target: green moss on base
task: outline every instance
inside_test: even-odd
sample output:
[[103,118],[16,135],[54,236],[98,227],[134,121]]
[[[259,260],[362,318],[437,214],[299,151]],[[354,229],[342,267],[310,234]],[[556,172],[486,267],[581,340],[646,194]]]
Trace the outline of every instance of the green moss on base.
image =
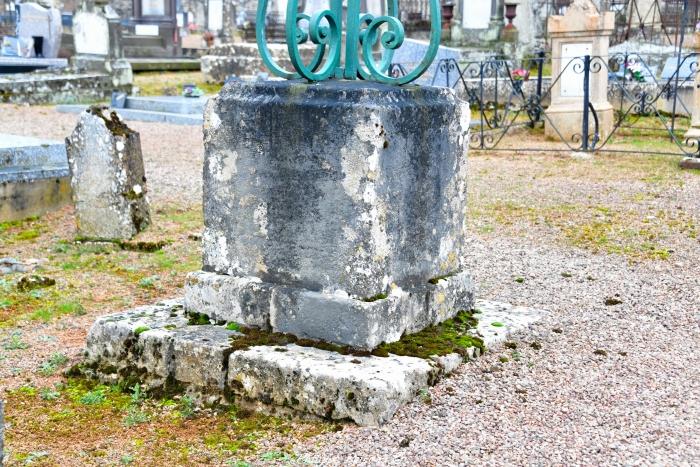
[[389,354],[427,358],[434,355],[440,356],[455,353],[466,356],[469,348],[474,347],[478,348],[483,352],[485,348],[483,340],[473,335],[473,331],[479,322],[470,312],[460,311],[454,318],[434,326],[429,327],[418,333],[405,335],[397,342],[387,344],[383,343],[372,351],[364,350],[311,339],[302,339],[290,334],[268,332],[257,328],[239,328],[244,336],[234,336],[231,340],[232,351],[244,350],[254,346],[282,346],[293,344],[304,347],[311,347],[334,352],[344,355],[389,357]]
[[478,321],[471,312],[460,311],[455,317],[437,325],[431,326],[415,334],[404,335],[399,341],[387,344],[383,343],[372,352],[373,355],[382,356],[388,356],[389,354],[427,358],[434,355],[442,356],[452,353],[457,353],[463,356],[467,356],[467,349],[474,347],[478,348],[483,352],[485,347],[482,339],[473,335],[473,330],[477,327]]
[[245,335],[241,336],[233,336],[231,340],[231,347],[233,351],[244,350],[254,346],[284,346],[290,344],[295,344],[302,347],[311,347],[334,352],[344,355],[369,356],[371,352],[364,350],[356,349],[349,346],[344,346],[316,340],[299,338],[291,334],[279,333],[266,331],[256,328],[245,328],[241,327],[240,331]]
[[388,294],[384,293],[380,293],[373,296],[360,299],[364,302],[374,302],[388,298]]
[[429,279],[428,282],[432,285],[436,285],[442,280],[448,279],[449,278],[455,275],[457,273],[448,273],[450,274],[446,274]]
[[188,318],[188,325],[207,325],[211,324],[210,318],[206,315],[201,313],[195,312],[187,312],[186,314]]

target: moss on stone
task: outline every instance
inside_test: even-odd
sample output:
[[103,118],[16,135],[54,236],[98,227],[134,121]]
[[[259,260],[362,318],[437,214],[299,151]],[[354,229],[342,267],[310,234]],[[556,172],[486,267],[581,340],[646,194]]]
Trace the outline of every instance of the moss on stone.
[[121,121],[118,115],[115,111],[110,112],[109,117],[105,116],[104,112],[108,110],[107,107],[99,105],[92,105],[87,110],[87,112],[100,118],[104,121],[106,128],[114,135],[127,137],[134,133],[126,124]]
[[373,296],[361,299],[362,301],[367,302],[374,302],[388,298],[388,294],[386,293],[379,293],[375,295],[373,295]]
[[444,280],[449,278],[455,275],[455,273],[448,273],[450,274],[446,274],[438,276],[437,276],[428,280],[429,283],[433,285],[437,285],[441,280]]
[[405,335],[397,342],[382,344],[372,351],[345,346],[317,340],[299,338],[291,334],[277,333],[262,330],[258,328],[239,328],[244,336],[234,336],[231,340],[232,351],[244,350],[254,346],[282,346],[293,344],[304,347],[311,347],[338,353],[343,355],[388,357],[390,354],[423,358],[428,358],[434,355],[440,356],[455,353],[466,356],[469,348],[475,347],[485,351],[483,340],[472,334],[478,322],[471,312],[461,311],[453,318],[437,325],[431,326],[417,333]]
[[157,241],[121,241],[117,242],[120,247],[124,250],[130,251],[155,252],[163,249],[169,242],[162,240]]
[[207,325],[211,324],[210,318],[206,315],[201,313],[188,311],[186,315],[188,318],[188,325]]
[[471,312],[460,311],[455,317],[442,323],[428,327],[418,333],[405,335],[398,341],[393,343],[383,343],[372,352],[373,355],[386,356],[390,354],[428,358],[434,355],[442,356],[452,353],[457,353],[463,356],[467,356],[467,349],[474,347],[485,350],[483,340],[473,334],[478,322]]
[[317,340],[300,338],[290,334],[270,332],[256,328],[247,328],[241,327],[239,331],[243,333],[243,336],[233,336],[231,340],[231,346],[233,351],[244,350],[254,346],[284,346],[290,344],[295,344],[302,347],[311,347],[334,352],[344,355],[369,356],[371,353],[368,351]]

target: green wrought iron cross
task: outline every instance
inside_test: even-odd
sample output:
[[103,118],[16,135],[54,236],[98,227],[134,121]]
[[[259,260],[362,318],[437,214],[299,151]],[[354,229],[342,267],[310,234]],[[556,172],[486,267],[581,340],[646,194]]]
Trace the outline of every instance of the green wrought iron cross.
[[[259,0],[256,18],[256,36],[258,48],[264,63],[275,75],[288,79],[305,78],[310,81],[320,81],[333,78],[374,80],[382,83],[402,85],[414,81],[426,71],[436,56],[440,42],[441,24],[439,0],[429,0],[430,10],[430,41],[426,54],[417,66],[403,76],[393,77],[388,74],[394,51],[403,44],[405,37],[404,27],[399,19],[398,0],[387,0],[387,15],[377,16],[360,12],[360,0],[347,0],[346,34],[344,63],[341,67],[342,40],[343,0],[330,0],[330,8],[310,14],[298,13],[298,0],[288,0],[285,25],[287,48],[295,72],[286,71],[274,61],[269,51],[265,34],[265,22],[269,0]],[[317,46],[310,63],[304,64],[298,46],[309,41]],[[375,60],[373,49],[378,40],[383,50],[379,63]],[[301,26],[306,22],[307,28]]]

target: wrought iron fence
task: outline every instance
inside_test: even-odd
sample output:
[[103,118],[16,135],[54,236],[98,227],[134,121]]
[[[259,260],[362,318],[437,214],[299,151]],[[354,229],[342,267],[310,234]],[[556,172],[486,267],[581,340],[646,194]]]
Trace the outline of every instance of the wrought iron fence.
[[[606,57],[586,56],[571,58],[557,76],[546,77],[545,69],[550,66],[551,57],[541,52],[522,61],[516,61],[495,57],[480,61],[464,62],[453,59],[442,59],[437,62],[427,84],[454,88],[473,108],[470,145],[473,149],[486,150],[516,149],[520,151],[540,151],[627,152],[678,155],[700,157],[700,142],[695,138],[684,137],[693,111],[693,95],[698,64],[696,54],[692,53],[667,59],[634,53],[614,54]],[[571,73],[580,77],[580,130],[570,135],[547,113],[553,87]],[[600,121],[601,111],[591,99],[591,82],[600,72],[608,75],[607,101],[613,106],[612,126]],[[391,66],[391,74],[401,75],[403,68],[399,63]],[[547,142],[541,137],[544,128],[551,139]],[[660,73],[658,65],[648,63],[665,62]],[[530,132],[532,137],[524,138],[524,132]]]

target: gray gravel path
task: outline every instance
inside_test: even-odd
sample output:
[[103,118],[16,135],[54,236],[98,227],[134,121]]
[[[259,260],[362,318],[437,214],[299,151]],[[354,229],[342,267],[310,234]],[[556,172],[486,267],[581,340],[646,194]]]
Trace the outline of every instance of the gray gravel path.
[[[515,339],[517,350],[497,348],[475,363],[463,365],[459,373],[431,390],[432,404],[417,401],[401,410],[389,424],[377,429],[347,427],[341,432],[315,438],[296,448],[301,458],[323,465],[466,465],[475,464],[700,465],[700,275],[672,262],[645,263],[634,267],[615,256],[593,255],[577,250],[538,245],[524,240],[496,239],[473,241],[470,267],[481,287],[480,297],[543,308],[552,312],[527,334]],[[695,252],[686,251],[688,264],[700,265],[696,247]],[[606,307],[605,299],[618,296],[622,304]],[[541,344],[541,351],[530,347],[533,342]],[[514,282],[513,277],[524,277],[524,283]]]

